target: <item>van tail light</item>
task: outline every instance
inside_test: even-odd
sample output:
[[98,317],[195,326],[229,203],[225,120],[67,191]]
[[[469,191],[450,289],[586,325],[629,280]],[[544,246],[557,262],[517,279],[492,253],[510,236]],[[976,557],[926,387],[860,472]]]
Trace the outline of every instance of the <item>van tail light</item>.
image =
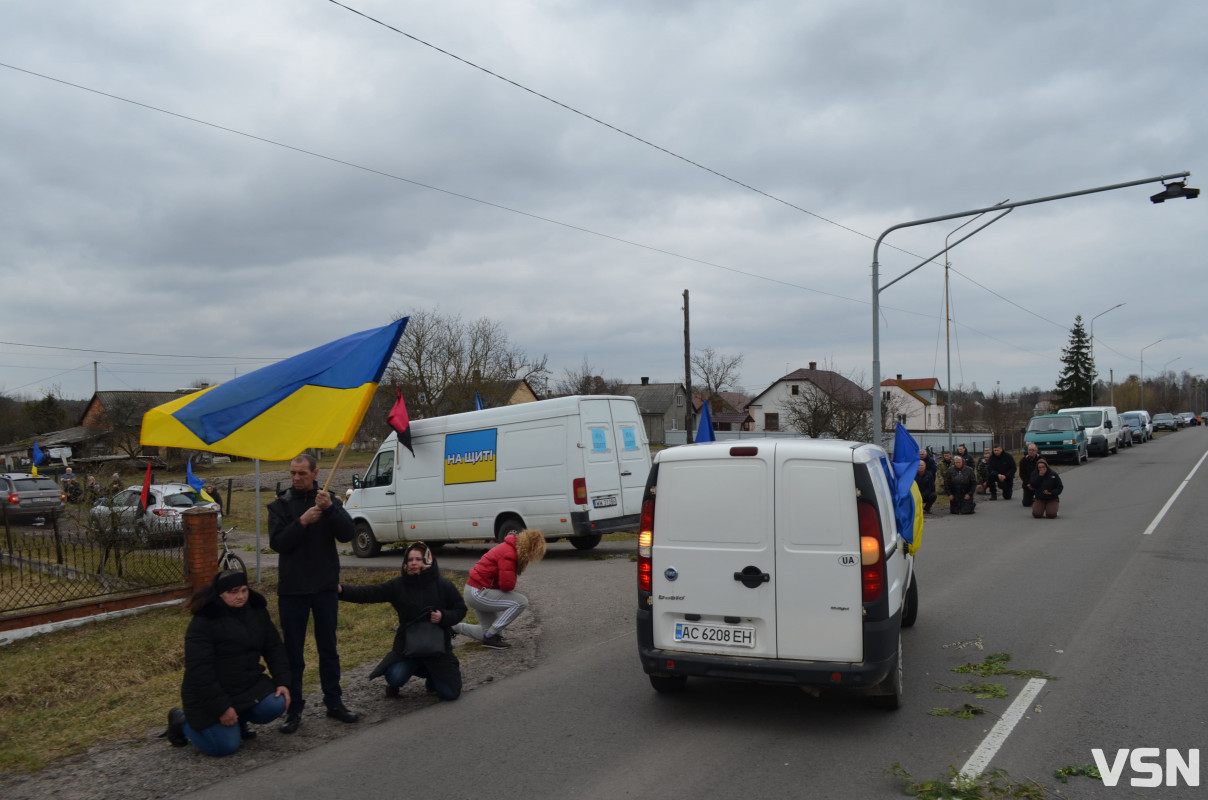
[[638,546],[638,586],[640,591],[652,592],[652,554],[654,507],[654,498],[648,498],[643,501],[641,510]]
[[9,493],[7,496],[7,502],[12,505],[19,505],[20,499],[18,493]]
[[886,570],[884,558],[882,533],[879,513],[872,504],[865,502],[858,502],[858,515],[860,536],[862,599],[864,603],[876,601],[884,592],[886,584]]
[[587,495],[586,482],[585,478],[577,478],[573,480],[573,495],[575,504],[586,504],[588,500]]

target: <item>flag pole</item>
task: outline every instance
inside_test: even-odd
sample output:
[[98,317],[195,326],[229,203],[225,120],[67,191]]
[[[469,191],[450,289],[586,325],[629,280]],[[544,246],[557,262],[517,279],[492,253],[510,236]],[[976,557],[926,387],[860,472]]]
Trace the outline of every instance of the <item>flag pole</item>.
[[340,465],[347,449],[347,443],[342,442],[335,462],[332,467],[326,482],[323,487],[324,492],[328,490],[335,476],[336,472]]

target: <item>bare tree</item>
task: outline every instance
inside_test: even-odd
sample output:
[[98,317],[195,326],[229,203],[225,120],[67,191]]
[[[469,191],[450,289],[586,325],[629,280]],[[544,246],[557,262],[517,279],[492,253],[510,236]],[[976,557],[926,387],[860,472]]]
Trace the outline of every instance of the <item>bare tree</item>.
[[690,359],[692,374],[697,381],[696,387],[703,400],[708,401],[721,392],[737,389],[740,381],[740,370],[744,357],[742,353],[732,356],[727,356],[719,353],[709,346],[693,354]]
[[152,407],[152,402],[134,393],[116,393],[104,409],[103,425],[110,430],[110,440],[113,447],[133,459],[141,455],[142,447],[140,439],[143,415]]
[[566,369],[563,376],[555,382],[554,389],[557,394],[564,395],[594,395],[619,394],[621,389],[626,383],[619,379],[607,379],[596,373],[595,369],[585,355],[581,364],[576,370]]
[[[862,375],[845,376],[833,370],[810,370],[809,380],[803,380],[799,393],[788,398],[784,404],[787,422],[791,427],[813,438],[833,438],[857,441],[872,441],[872,396],[862,383]],[[893,427],[893,423],[900,412],[900,402],[883,397],[882,410],[882,430]]]
[[505,403],[503,382],[518,379],[540,384],[548,374],[547,356],[531,357],[510,342],[500,323],[485,317],[467,323],[459,316],[447,316],[434,309],[413,312],[382,382],[386,386],[402,387],[410,415],[417,418],[473,410],[476,390],[487,406]]

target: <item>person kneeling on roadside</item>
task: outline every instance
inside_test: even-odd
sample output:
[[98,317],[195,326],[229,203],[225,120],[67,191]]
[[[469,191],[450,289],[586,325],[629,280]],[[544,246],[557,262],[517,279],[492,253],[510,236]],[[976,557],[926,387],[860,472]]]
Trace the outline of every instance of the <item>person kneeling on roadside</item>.
[[392,649],[369,675],[369,680],[384,675],[387,683],[386,697],[398,697],[402,686],[413,676],[425,678],[427,690],[446,702],[460,697],[462,686],[459,660],[453,652],[451,628],[465,618],[467,610],[461,595],[451,581],[442,576],[430,548],[421,541],[410,545],[405,552],[401,576],[379,584],[364,586],[338,585],[340,600],[357,603],[390,603],[397,612],[399,622]]
[[[238,751],[241,741],[257,736],[248,723],[265,724],[283,716],[290,704],[290,668],[282,639],[267,610],[267,599],[248,587],[246,574],[230,569],[217,574],[211,583],[194,594],[187,606],[193,616],[185,635],[185,668],[181,691],[183,708],[171,708],[166,736],[174,747],[185,747],[190,741],[207,756],[226,756]],[[270,675],[266,675],[262,660],[267,663]]]
[[1044,518],[1053,519],[1057,518],[1060,503],[1059,497],[1063,489],[1062,481],[1057,473],[1051,470],[1047,461],[1043,458],[1037,461],[1036,472],[1028,482],[1034,494],[1034,501],[1032,507],[1032,517],[1037,518]]
[[502,638],[502,631],[516,619],[529,605],[528,597],[514,591],[518,577],[529,566],[541,560],[545,553],[545,539],[539,530],[527,529],[515,534],[508,534],[501,543],[490,549],[470,571],[463,593],[467,605],[476,611],[480,625],[461,623],[454,627],[457,632],[479,641],[488,648],[503,649],[511,646]]
[[972,468],[966,465],[962,456],[958,455],[954,457],[953,466],[949,469],[945,478],[945,490],[949,498],[950,514],[975,514],[975,500],[973,496],[976,485],[976,479]]

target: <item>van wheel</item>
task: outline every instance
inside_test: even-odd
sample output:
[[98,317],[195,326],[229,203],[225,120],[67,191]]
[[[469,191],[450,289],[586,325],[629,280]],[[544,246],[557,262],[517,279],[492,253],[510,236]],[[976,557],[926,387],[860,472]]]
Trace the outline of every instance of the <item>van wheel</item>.
[[576,550],[589,550],[595,548],[602,541],[602,534],[591,534],[593,535],[569,537],[569,541]]
[[509,517],[501,522],[496,532],[496,542],[503,542],[508,534],[517,534],[525,529],[522,521],[514,517]]
[[901,625],[905,628],[912,627],[916,622],[918,610],[918,600],[917,575],[912,572],[911,580],[904,599],[904,606]]
[[892,666],[888,675],[874,690],[875,693],[870,699],[874,706],[888,710],[896,710],[902,708],[903,692],[903,680],[901,636],[899,632],[897,652]]
[[352,548],[355,555],[361,558],[370,558],[375,557],[380,553],[381,545],[376,539],[369,524],[364,521],[357,521],[352,544]]
[[664,694],[678,693],[685,690],[687,683],[687,676],[683,675],[661,675],[649,674],[649,679],[652,687],[658,692]]

